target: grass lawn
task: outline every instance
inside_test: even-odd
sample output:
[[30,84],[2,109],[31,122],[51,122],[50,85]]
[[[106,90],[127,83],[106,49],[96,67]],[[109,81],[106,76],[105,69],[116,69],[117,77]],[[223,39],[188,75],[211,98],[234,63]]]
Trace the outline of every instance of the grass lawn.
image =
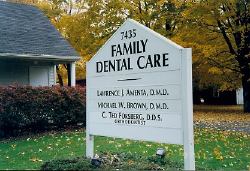
[[[0,141],[0,170],[7,169],[39,169],[43,162],[54,159],[67,159],[85,155],[85,134],[83,130],[72,130],[74,131],[69,131],[39,135],[31,137],[25,137],[14,139]],[[203,168],[213,169],[234,170],[247,170],[250,165],[250,135],[246,133],[230,131],[222,131],[210,129],[203,129],[195,128],[195,147],[196,165]],[[147,157],[154,155],[157,148],[161,147],[165,148],[169,159],[183,163],[183,147],[176,145],[170,145],[147,142],[134,141],[102,137],[96,137],[95,142],[95,149],[96,153],[105,152],[114,152],[118,153],[123,152],[140,155]],[[207,115],[206,111],[202,112],[205,109],[196,110],[197,115]],[[227,117],[232,117],[233,113]],[[238,118],[245,117],[245,115],[243,115]],[[250,115],[246,116],[248,120]],[[220,114],[215,114],[216,116]]]

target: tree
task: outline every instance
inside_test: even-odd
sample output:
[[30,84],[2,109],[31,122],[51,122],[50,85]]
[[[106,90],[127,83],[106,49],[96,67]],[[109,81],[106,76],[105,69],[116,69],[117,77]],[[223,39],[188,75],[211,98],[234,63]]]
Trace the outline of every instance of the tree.
[[27,4],[34,5],[39,1],[37,0],[5,0],[8,2],[16,3],[20,3]]
[[[62,0],[53,0],[49,1],[44,0],[46,1],[39,1],[34,4],[35,5],[39,7],[47,16],[57,29],[58,29],[58,26],[57,26],[61,19],[64,15],[70,15],[73,7],[72,6],[72,1]],[[69,65],[57,65],[56,68],[58,80],[60,85],[63,86],[64,84],[63,78],[68,78],[69,81],[70,69],[71,68],[67,67]],[[68,84],[70,87],[70,83],[68,80]],[[66,75],[68,76],[63,76]],[[67,71],[67,75],[66,73]]]
[[[186,27],[191,27],[190,32],[196,32],[197,38],[191,41],[196,41],[197,44],[203,44],[206,49],[201,51],[206,54],[205,50],[210,49],[208,61],[212,62],[216,66],[213,71],[217,72],[219,70],[227,72],[221,74],[224,74],[229,78],[231,77],[236,79],[230,82],[237,85],[237,80],[236,78],[238,74],[241,79],[241,83],[243,88],[244,108],[244,112],[250,112],[250,56],[249,52],[250,48],[250,31],[249,29],[250,25],[249,0],[216,0],[218,1],[210,0],[198,0],[195,2],[193,1],[189,3],[189,7],[186,11],[185,15],[185,19]],[[185,35],[182,40],[186,39],[190,42],[187,37],[190,35]],[[204,40],[199,40],[201,38]]]
[[55,10],[46,10],[48,7],[41,7],[51,19],[57,28],[62,34],[80,54],[83,57],[81,61],[77,63],[79,67],[78,68],[77,76],[83,78],[85,77],[86,62],[93,57],[98,50],[117,29],[127,18],[133,18],[162,34],[170,36],[174,35],[177,25],[180,20],[178,20],[178,16],[181,11],[183,11],[183,7],[181,4],[177,5],[172,1],[142,0],[135,0],[131,1],[125,0],[111,0],[109,1],[90,0],[76,1],[71,6],[73,10],[64,10],[65,5],[55,5],[60,9],[64,9],[63,11],[76,11],[69,14],[68,12],[64,13],[60,12],[55,14]]

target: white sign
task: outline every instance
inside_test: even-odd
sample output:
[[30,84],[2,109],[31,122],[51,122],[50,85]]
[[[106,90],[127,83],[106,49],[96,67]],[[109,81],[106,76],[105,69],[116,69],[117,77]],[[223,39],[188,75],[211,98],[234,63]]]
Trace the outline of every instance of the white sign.
[[185,49],[164,37],[133,20],[128,19],[114,34],[87,64],[87,153],[88,158],[94,156],[93,148],[94,150],[93,136],[96,135],[147,141],[151,141],[163,143],[176,144],[184,145],[184,169],[195,170],[194,157],[193,128],[192,93],[192,61],[191,49]]

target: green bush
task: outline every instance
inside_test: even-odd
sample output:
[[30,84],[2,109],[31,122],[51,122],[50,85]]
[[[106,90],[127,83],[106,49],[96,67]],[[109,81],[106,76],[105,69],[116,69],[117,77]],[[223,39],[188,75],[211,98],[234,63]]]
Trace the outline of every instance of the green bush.
[[[174,162],[169,160],[165,158],[161,158],[158,156],[151,156],[148,158],[137,155],[126,153],[116,154],[106,153],[102,153],[99,158],[101,162],[101,166],[95,166],[91,164],[91,160],[85,157],[80,157],[72,159],[68,159],[54,160],[46,162],[41,166],[41,170],[182,170],[183,168],[183,164]],[[202,170],[204,169],[197,168],[197,169]]]
[[90,159],[84,158],[77,158],[73,159],[57,160],[53,160],[49,162],[44,163],[41,167],[41,170],[89,170],[94,167],[91,164]]
[[85,103],[85,89],[80,87],[61,87],[57,86],[53,87],[39,87],[35,88],[30,86],[10,86],[8,87],[0,87],[0,138],[12,136],[16,136],[21,135],[28,133],[40,132],[47,130],[56,130],[64,128],[71,126],[75,126],[80,123],[85,124],[86,120]]

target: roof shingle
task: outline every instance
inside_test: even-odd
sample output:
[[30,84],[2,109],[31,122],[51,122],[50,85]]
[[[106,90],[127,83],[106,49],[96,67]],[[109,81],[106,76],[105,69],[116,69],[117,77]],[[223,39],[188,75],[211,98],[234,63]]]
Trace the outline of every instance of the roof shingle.
[[75,50],[71,46],[60,34],[56,29],[50,22],[49,20],[40,10],[33,6],[29,5],[19,4],[0,1],[0,53],[30,54],[48,55],[63,56],[79,56]]

